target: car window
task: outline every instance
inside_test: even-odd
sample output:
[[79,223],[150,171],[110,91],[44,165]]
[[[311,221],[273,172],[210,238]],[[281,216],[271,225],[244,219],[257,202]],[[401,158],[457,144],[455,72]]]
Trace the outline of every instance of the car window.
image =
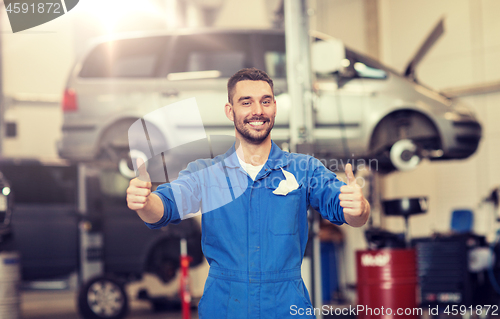
[[162,54],[165,48],[167,37],[149,37],[147,38],[142,38],[126,39],[102,43],[96,46],[90,53],[85,60],[79,75],[84,78],[122,78],[153,77],[157,76]]
[[262,43],[264,58],[265,70],[271,78],[286,78],[286,57],[285,50],[286,52],[285,37],[283,34],[264,34],[262,37]]
[[284,52],[268,51],[264,53],[265,65],[265,69],[267,74],[272,78],[286,78],[286,56]]
[[167,53],[170,57],[169,67],[166,74],[191,73],[197,73],[207,71],[218,71],[214,73],[199,73],[202,74],[209,74],[213,77],[229,77],[241,69],[247,67],[251,67],[250,46],[248,34],[196,34],[194,35],[184,35],[176,37],[172,50]]
[[387,73],[383,70],[370,66],[362,62],[355,62],[354,64],[354,68],[359,76],[363,78],[383,79],[387,78]]
[[353,62],[353,67],[356,72],[357,76],[362,78],[381,79],[386,79],[388,74],[386,70],[383,69],[381,65],[377,62],[367,57],[349,50],[346,50],[346,55],[349,59],[351,64]]
[[186,69],[187,72],[194,72],[210,70],[217,70],[221,72],[221,75],[226,75],[231,74],[233,70],[238,69],[245,65],[245,53],[236,51],[228,52],[213,52],[195,51],[189,53],[188,58]]

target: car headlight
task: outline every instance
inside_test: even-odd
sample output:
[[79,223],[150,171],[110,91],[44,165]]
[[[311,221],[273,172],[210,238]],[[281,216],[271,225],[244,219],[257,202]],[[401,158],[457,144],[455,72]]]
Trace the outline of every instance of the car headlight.
[[446,112],[444,115],[445,118],[450,121],[458,121],[462,120],[463,116],[458,113],[454,112]]
[[2,190],[2,194],[6,196],[7,196],[9,195],[11,191],[10,187],[4,187]]

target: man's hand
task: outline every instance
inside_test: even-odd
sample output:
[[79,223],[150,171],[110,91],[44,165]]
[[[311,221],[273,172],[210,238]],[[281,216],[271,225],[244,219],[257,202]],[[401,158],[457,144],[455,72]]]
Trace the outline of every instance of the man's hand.
[[127,189],[127,201],[128,207],[132,210],[139,210],[144,209],[147,204],[151,191],[152,186],[150,177],[147,171],[142,159],[138,158],[137,161],[137,165],[139,173],[138,177],[131,180]]
[[351,164],[350,163],[345,166],[345,173],[348,179],[347,184],[340,188],[341,193],[339,196],[340,204],[343,208],[344,216],[348,224],[352,226],[357,227],[364,225],[368,218],[370,211],[370,207],[368,201],[364,198],[361,187],[357,184],[353,173]]
[[152,185],[150,177],[146,170],[143,159],[137,159],[137,165],[139,173],[138,177],[131,180],[128,188],[127,189],[127,203],[129,208],[136,211],[139,216],[144,222],[151,223],[155,223],[161,220],[164,210],[163,202],[157,195],[151,192]]

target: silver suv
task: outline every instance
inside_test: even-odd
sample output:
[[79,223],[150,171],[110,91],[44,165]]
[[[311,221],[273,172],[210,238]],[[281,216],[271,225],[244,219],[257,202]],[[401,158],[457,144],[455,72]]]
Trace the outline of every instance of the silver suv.
[[[101,160],[120,165],[120,171],[125,175],[134,176],[129,154],[128,131],[132,124],[146,115],[166,105],[195,96],[207,135],[234,135],[233,124],[224,116],[223,107],[227,100],[226,84],[229,77],[241,68],[254,67],[265,70],[274,80],[278,111],[272,137],[280,145],[289,141],[289,112],[290,106],[286,83],[285,36],[282,30],[206,30],[201,31],[179,31],[175,33],[143,33],[101,40],[94,44],[71,71],[65,92],[62,106],[64,113],[63,136],[58,146],[60,157],[76,161],[92,161]],[[402,75],[336,41],[338,50],[330,56],[338,69],[315,74],[315,105],[314,156],[331,160],[325,164],[335,171],[339,160],[349,160],[377,166],[380,171],[404,170],[416,167],[422,157],[437,160],[466,158],[476,151],[481,135],[481,126],[467,106],[457,100],[449,98],[422,85],[411,77]],[[188,121],[174,128],[157,120],[158,123],[147,123],[148,129],[163,139],[158,145],[167,145],[177,135],[188,133],[191,128]],[[331,40],[315,37],[315,44]],[[323,55],[324,63],[331,58]],[[320,66],[323,60],[312,63]]]

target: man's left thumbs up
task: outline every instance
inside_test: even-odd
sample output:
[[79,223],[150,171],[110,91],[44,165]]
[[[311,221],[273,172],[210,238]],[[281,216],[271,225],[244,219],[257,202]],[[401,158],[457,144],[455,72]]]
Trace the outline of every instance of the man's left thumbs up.
[[345,172],[347,179],[347,185],[342,186],[340,189],[341,193],[339,196],[340,202],[340,206],[343,207],[344,216],[346,220],[346,222],[352,226],[362,226],[366,221],[368,217],[369,213],[369,205],[363,195],[361,187],[357,185],[352,168],[352,164],[348,163],[345,168]]
[[348,180],[347,185],[351,186],[356,185],[356,180],[354,176],[353,170],[352,169],[352,165],[349,163],[348,163],[345,168],[345,173]]

